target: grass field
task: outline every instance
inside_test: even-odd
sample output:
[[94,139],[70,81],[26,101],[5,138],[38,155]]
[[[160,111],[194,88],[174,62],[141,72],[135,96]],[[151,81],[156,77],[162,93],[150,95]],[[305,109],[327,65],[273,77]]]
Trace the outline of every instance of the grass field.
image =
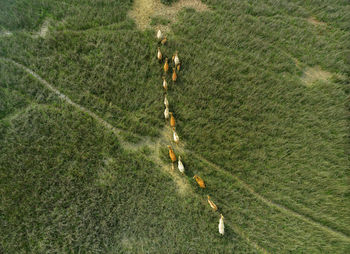
[[[149,3],[161,5],[156,0],[102,0],[96,1],[2,0],[0,7],[0,253],[350,253],[349,131],[350,21],[350,4],[344,0],[330,1],[267,0],[261,1],[203,0],[202,11],[171,6],[190,6],[190,0],[160,1],[167,5],[156,7],[165,12],[141,21],[129,14],[136,7]],[[161,67],[155,59],[157,46],[154,29],[159,26],[166,29],[169,42],[161,50],[169,57],[178,49],[182,69],[178,75],[178,82],[168,90],[168,100],[176,118],[181,144],[174,147],[177,154],[181,154],[186,168],[185,177],[171,170],[166,145],[170,145],[168,123],[164,123],[163,91],[161,84]],[[219,213],[212,211],[206,201],[207,194],[211,196],[225,217],[225,236],[218,234]],[[192,177],[196,173],[206,181],[207,189],[199,189]],[[150,20],[141,30],[139,23]]]

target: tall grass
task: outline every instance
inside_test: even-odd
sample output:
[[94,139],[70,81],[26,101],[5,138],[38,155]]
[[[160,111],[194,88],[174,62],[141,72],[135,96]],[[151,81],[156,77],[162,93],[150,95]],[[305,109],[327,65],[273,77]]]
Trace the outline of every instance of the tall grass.
[[[349,35],[345,1],[254,1],[206,0],[211,12],[198,13],[190,9],[181,12],[168,37],[169,43],[161,50],[169,57],[178,49],[181,65],[178,82],[169,89],[168,99],[177,121],[177,131],[188,152],[182,155],[188,175],[199,174],[207,183],[207,190],[199,190],[189,176],[185,178],[192,191],[185,196],[178,195],[176,185],[170,176],[148,158],[149,150],[143,149],[136,153],[123,150],[117,139],[88,117],[64,105],[35,81],[13,66],[1,63],[0,96],[1,100],[0,157],[1,181],[0,230],[3,252],[55,252],[208,253],[257,252],[247,240],[238,236],[237,226],[253,241],[272,253],[346,253],[349,249],[349,242],[330,233],[325,228],[350,236],[349,197],[348,122],[347,99],[349,91]],[[18,20],[16,11],[20,10],[21,1],[6,2],[0,16],[0,26],[15,32],[12,37],[0,37],[0,56],[11,58],[31,68],[76,102],[94,112],[113,125],[134,134],[158,137],[163,126],[163,94],[161,84],[161,68],[156,61],[156,44],[153,31],[139,32],[126,14],[132,2],[101,1],[97,2],[84,1],[55,3],[33,1],[33,12]],[[264,197],[315,222],[311,224],[259,200],[236,181],[234,176],[238,176]],[[227,236],[219,238],[217,234],[218,215],[211,212],[204,198],[208,193],[213,197],[227,220]],[[34,39],[27,33],[39,27],[45,17],[64,22],[57,26],[53,25],[47,38]],[[303,77],[305,69],[317,67],[332,74],[331,80],[319,80],[312,84],[305,84]],[[307,20],[312,16],[327,25],[314,25]],[[203,162],[198,156],[204,157],[218,167]],[[46,12],[43,19],[39,10],[44,8]]]
[[29,30],[34,30],[38,29],[45,19],[52,19],[53,22],[61,22],[65,28],[82,30],[98,26],[109,25],[126,19],[126,11],[130,8],[132,1],[130,0],[105,0],[93,1],[85,0],[81,1],[71,0],[60,1],[54,0],[33,0],[29,1],[23,0],[6,1],[8,0],[0,2],[0,25],[10,30],[20,30],[24,29]]
[[[0,64],[2,73],[7,73],[6,82],[3,75],[0,83],[25,91],[29,88],[35,89],[37,93],[24,95],[30,103],[26,109],[16,104],[14,112],[8,112],[1,122],[0,171],[0,193],[2,198],[0,205],[0,241],[1,251],[5,253],[16,253],[20,252],[41,253],[53,252],[70,253],[86,252],[99,253],[115,253],[136,252],[161,253],[171,252],[191,253],[207,253],[214,246],[217,251],[224,252],[228,248],[240,253],[255,253],[254,249],[232,231],[228,230],[228,236],[222,239],[218,238],[216,230],[216,218],[201,200],[191,195],[179,196],[177,186],[165,172],[142,152],[131,153],[122,149],[115,135],[107,131],[91,118],[58,101],[42,103],[40,93],[46,93],[44,100],[52,96],[44,87],[13,68]],[[208,219],[213,222],[205,223]]]

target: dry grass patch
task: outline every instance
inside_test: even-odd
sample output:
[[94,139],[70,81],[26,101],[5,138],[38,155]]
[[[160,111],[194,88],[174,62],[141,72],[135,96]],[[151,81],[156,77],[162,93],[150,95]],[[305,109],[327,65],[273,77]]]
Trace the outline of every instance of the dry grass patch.
[[306,68],[302,77],[301,78],[304,83],[308,86],[310,86],[317,81],[325,81],[332,77],[332,74],[329,72],[323,70],[319,67],[317,66],[315,67],[310,67]]
[[48,21],[50,20],[45,20],[40,29],[38,34],[39,36],[44,38],[47,34],[50,22]]
[[[156,16],[168,19],[170,22],[169,24],[176,21],[176,17],[178,12],[183,8],[192,8],[198,11],[205,11],[209,10],[207,6],[199,0],[180,0],[170,6],[165,5],[160,2],[160,0],[135,0],[133,7],[129,14],[135,21],[139,29],[143,30],[147,28],[151,28],[150,23],[151,19]],[[169,25],[158,25],[153,28],[164,30],[165,32],[169,31]]]
[[0,37],[8,37],[13,35],[12,32],[8,31],[4,30],[6,31],[0,31]]
[[326,26],[326,23],[318,20],[314,17],[310,17],[306,20],[311,24],[312,24],[316,26]]
[[50,20],[46,19],[41,26],[38,31],[34,32],[32,35],[33,38],[45,38],[48,32],[50,23]]

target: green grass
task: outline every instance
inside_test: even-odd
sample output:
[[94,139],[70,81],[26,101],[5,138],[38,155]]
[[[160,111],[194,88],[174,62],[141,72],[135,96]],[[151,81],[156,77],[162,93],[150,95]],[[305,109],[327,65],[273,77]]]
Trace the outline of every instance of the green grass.
[[[282,49],[283,45],[265,43],[266,49],[261,39],[256,39],[256,34],[250,33],[246,24],[244,35],[247,46],[255,49],[255,55],[244,50],[234,49],[234,57],[226,57],[231,50],[218,43],[234,43],[244,47],[244,42],[240,40],[240,35],[235,33],[246,22],[236,21],[231,28],[231,41],[227,32],[211,30],[207,25],[204,30],[214,31],[210,33],[198,29],[196,34],[185,31],[192,24],[201,26],[202,21],[189,13],[178,30],[186,33],[181,46],[184,57],[190,56],[191,62],[183,73],[184,82],[191,84],[178,89],[171,104],[176,106],[174,111],[178,113],[180,131],[189,142],[190,147],[231,172],[240,175],[243,179],[252,184],[259,193],[263,193],[270,198],[333,226],[342,231],[350,233],[348,226],[350,219],[346,214],[349,204],[347,181],[348,177],[347,141],[348,127],[346,107],[346,95],[341,83],[331,82],[320,82],[315,86],[308,88],[300,80],[300,70],[296,67],[291,58],[286,56],[282,50],[289,52],[303,51],[304,58],[301,63],[312,65],[319,65],[326,69],[334,57],[334,68],[345,72],[347,68],[335,60],[341,56],[337,53],[332,54],[332,49],[320,53],[312,52],[312,48],[320,49],[316,45],[333,40],[327,44],[339,50],[342,44],[336,44],[331,36],[320,37],[309,33],[308,43],[296,45],[294,49]],[[203,37],[205,32],[207,37],[205,45],[185,50],[187,42]],[[203,71],[196,67],[199,61],[208,63],[208,67],[211,71],[209,77]],[[288,34],[283,25],[278,26],[279,19],[275,19],[274,26],[283,31],[285,41]],[[199,54],[211,46],[213,51],[219,48],[214,55]],[[262,26],[259,20],[252,21],[252,32]],[[270,37],[264,37],[266,42],[272,39],[275,33],[271,32]],[[305,54],[318,56],[309,61]],[[202,86],[205,79],[213,86]],[[216,21],[212,20],[211,24],[224,22],[224,19]],[[338,198],[329,200],[330,195]],[[310,48],[310,54],[303,48]],[[229,30],[228,24],[222,26]]]
[[125,19],[127,9],[130,8],[132,0],[116,0],[112,1],[108,0],[101,0],[93,2],[86,0],[81,1],[73,0],[66,0],[62,1],[52,0],[34,0],[30,1],[22,0],[15,0],[13,1],[2,1],[0,4],[0,24],[10,30],[33,30],[38,29],[45,19],[50,18],[58,22],[63,22],[66,28],[82,30],[97,26],[101,26],[119,22]]
[[171,21],[165,18],[156,16],[157,17],[153,17],[150,23],[151,26],[158,25],[168,25],[170,22]]
[[[349,140],[348,98],[349,94],[350,57],[348,4],[344,1],[252,1],[210,0],[204,1],[212,11],[199,13],[189,9],[181,11],[168,37],[168,45],[161,50],[169,57],[178,49],[181,65],[178,82],[169,88],[168,99],[177,121],[177,131],[186,147],[183,157],[187,172],[183,182],[189,186],[187,195],[180,194],[174,176],[165,171],[161,161],[167,161],[166,147],[161,147],[161,155],[151,147],[142,147],[143,138],[159,138],[164,125],[161,68],[155,59],[157,46],[153,31],[138,31],[134,23],[127,15],[132,1],[37,1],[31,0],[32,4],[17,0],[0,3],[0,28],[13,32],[12,36],[0,37],[0,57],[9,58],[30,68],[71,99],[123,131],[121,136],[114,135],[97,121],[59,99],[35,79],[9,61],[0,61],[0,252],[11,253],[258,253],[255,244],[271,253],[348,253],[350,249]],[[307,86],[302,79],[305,68],[317,66],[332,75],[331,79]],[[227,234],[221,238],[217,233],[218,214],[211,211],[205,199],[207,194],[211,195],[225,217]],[[50,32],[44,39],[30,36],[46,19],[50,19]],[[192,178],[193,174],[199,174],[206,181],[207,189],[200,191]],[[141,146],[139,150],[130,151],[123,147],[123,141]],[[326,24],[312,25],[307,19],[312,16]],[[236,177],[248,184],[255,192],[243,185]],[[164,20],[152,20],[163,25]]]
[[174,4],[172,3],[179,1],[177,0],[161,0],[161,3],[167,5],[169,5]]
[[[137,252],[143,249],[150,253],[189,252],[196,250],[200,253],[206,253],[211,245],[215,245],[218,251],[224,251],[227,247],[243,253],[255,251],[229,228],[227,237],[220,239],[216,233],[216,218],[202,201],[194,196],[183,196],[179,199],[176,186],[169,175],[165,173],[142,153],[131,153],[122,149],[115,135],[107,131],[91,118],[61,103],[43,104],[37,99],[38,95],[33,94],[31,103],[18,114],[11,114],[2,122],[0,167],[1,185],[1,224],[0,231],[2,252],[7,253],[29,252],[36,253],[59,252],[83,252],[104,253]],[[47,93],[47,97],[52,96],[43,87],[24,75],[2,64],[0,69],[9,73],[8,78],[40,89]],[[208,219],[212,223],[202,223]]]

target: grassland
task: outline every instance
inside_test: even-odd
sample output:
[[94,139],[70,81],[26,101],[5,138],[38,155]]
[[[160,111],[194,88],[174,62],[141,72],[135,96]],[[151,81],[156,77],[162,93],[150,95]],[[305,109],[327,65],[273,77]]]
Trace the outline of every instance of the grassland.
[[[153,17],[152,22],[169,26],[169,43],[161,50],[169,56],[178,49],[182,65],[177,84],[171,87],[168,96],[171,110],[175,113],[177,128],[183,146],[174,149],[182,155],[187,170],[185,178],[171,171],[167,158],[163,111],[163,94],[160,81],[161,69],[155,58],[157,44],[152,29],[139,30],[135,22],[128,14],[133,5],[132,1],[43,1],[5,0],[0,3],[0,31],[8,31],[12,34],[0,38],[0,252],[7,253],[312,253],[350,253],[349,136],[348,104],[350,67],[350,5],[345,1],[251,1],[211,0],[203,1],[211,11],[200,12],[187,8],[180,11],[175,22],[169,23]],[[211,211],[205,199],[207,194],[211,195],[225,217],[226,233],[223,238],[217,233],[218,214]],[[81,108],[75,106],[60,98],[41,81],[8,59],[12,60],[32,70]],[[207,182],[207,189],[200,191],[191,177],[197,173]],[[50,25],[46,36],[35,36],[45,22]],[[92,114],[119,130],[114,133]]]

